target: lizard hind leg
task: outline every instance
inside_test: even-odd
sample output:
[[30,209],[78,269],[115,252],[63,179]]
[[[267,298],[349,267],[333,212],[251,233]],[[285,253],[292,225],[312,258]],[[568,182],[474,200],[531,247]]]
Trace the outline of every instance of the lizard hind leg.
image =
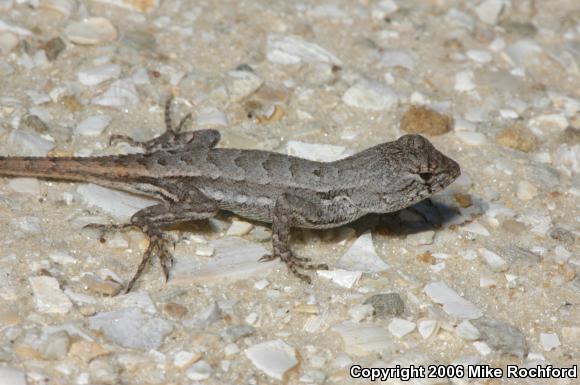
[[209,218],[214,216],[219,211],[214,202],[208,199],[196,190],[189,190],[187,199],[182,202],[173,202],[170,204],[163,203],[142,209],[131,217],[131,223],[143,231],[149,239],[149,244],[143,255],[142,260],[139,265],[136,272],[127,286],[126,292],[130,291],[135,283],[142,274],[146,266],[148,266],[154,256],[158,256],[166,282],[169,278],[169,274],[170,270],[173,265],[173,257],[169,246],[173,244],[169,237],[164,233],[162,229],[173,225],[179,223]]
[[201,220],[215,216],[218,210],[214,202],[210,200],[194,189],[189,191],[183,201],[167,203],[162,203],[142,209],[133,215],[129,224],[117,225],[89,225],[89,227],[105,230],[124,230],[131,227],[138,228],[148,237],[149,243],[144,253],[141,261],[135,273],[127,285],[125,292],[129,292],[155,256],[159,259],[165,280],[168,280],[173,261],[171,250],[173,242],[169,236],[163,230],[175,224],[190,221]]
[[146,267],[150,264],[153,257],[158,256],[166,282],[169,278],[169,274],[170,270],[173,265],[173,257],[171,252],[169,249],[169,245],[171,242],[167,236],[158,229],[153,229],[146,232],[149,239],[149,244],[143,255],[142,259],[135,273],[127,285],[124,293],[130,292],[136,282],[143,273]]
[[109,140],[110,144],[114,144],[123,142],[133,146],[142,148],[147,153],[163,150],[173,150],[171,151],[192,149],[196,147],[207,148],[213,148],[219,141],[221,137],[218,130],[208,129],[181,132],[185,126],[192,118],[192,114],[189,113],[181,119],[177,127],[173,127],[173,122],[171,108],[174,99],[171,96],[166,102],[164,111],[164,116],[166,131],[161,135],[153,139],[145,141],[138,141],[126,135],[112,135]]

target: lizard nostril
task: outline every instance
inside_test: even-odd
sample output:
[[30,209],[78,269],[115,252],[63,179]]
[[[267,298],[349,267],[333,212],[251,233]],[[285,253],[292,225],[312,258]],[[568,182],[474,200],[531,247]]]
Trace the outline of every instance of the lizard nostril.
[[420,178],[424,181],[427,182],[428,182],[432,179],[433,175],[432,173],[427,172],[425,173],[419,173]]

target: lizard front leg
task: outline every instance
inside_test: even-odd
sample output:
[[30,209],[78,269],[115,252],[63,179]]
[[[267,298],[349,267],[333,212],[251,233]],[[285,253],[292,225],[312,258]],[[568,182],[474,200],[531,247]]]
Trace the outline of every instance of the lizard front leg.
[[206,219],[214,216],[219,211],[214,202],[210,200],[195,190],[192,190],[183,201],[167,203],[162,203],[142,209],[136,213],[131,217],[130,224],[120,225],[96,225],[90,227],[105,229],[124,229],[130,227],[137,227],[146,234],[149,239],[149,244],[138,267],[136,272],[126,287],[126,292],[130,291],[137,280],[142,274],[145,268],[151,261],[154,256],[158,256],[166,281],[169,277],[169,271],[173,264],[173,258],[169,247],[171,243],[163,229],[179,223],[204,219]]
[[272,214],[272,232],[273,254],[264,256],[259,260],[266,261],[280,258],[294,275],[307,283],[311,283],[311,278],[298,270],[328,270],[327,264],[310,264],[308,259],[295,256],[289,246],[290,235],[290,231],[293,226],[300,226],[306,223],[317,221],[322,210],[322,202],[314,197],[308,197],[311,199],[305,199],[305,197],[285,193],[277,199]]
[[191,113],[187,114],[174,128],[172,121],[171,107],[173,100],[172,96],[166,101],[165,110],[165,118],[166,132],[156,138],[146,141],[137,141],[130,137],[125,135],[112,135],[109,140],[111,144],[119,142],[125,142],[133,146],[142,148],[147,152],[152,152],[160,150],[182,150],[198,146],[202,148],[213,148],[219,141],[221,137],[219,131],[210,129],[181,132],[187,122],[192,119]]

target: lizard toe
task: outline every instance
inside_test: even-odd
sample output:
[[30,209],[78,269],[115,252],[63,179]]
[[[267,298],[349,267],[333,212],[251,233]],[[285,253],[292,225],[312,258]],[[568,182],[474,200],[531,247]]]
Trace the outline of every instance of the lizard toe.
[[260,259],[259,257],[258,262],[266,262],[274,260],[278,258],[278,256],[273,254],[264,254]]

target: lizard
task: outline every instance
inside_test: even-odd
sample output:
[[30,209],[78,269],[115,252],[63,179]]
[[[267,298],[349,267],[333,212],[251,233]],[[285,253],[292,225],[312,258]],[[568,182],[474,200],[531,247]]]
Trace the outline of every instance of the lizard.
[[168,98],[164,109],[166,131],[156,138],[146,141],[137,141],[128,136],[111,135],[110,143],[121,141],[143,149],[143,153],[82,157],[0,157],[0,176],[23,177],[94,183],[102,186],[155,198],[160,202],[136,212],[126,224],[94,224],[89,226],[106,230],[138,228],[148,237],[149,242],[136,271],[126,287],[126,292],[130,291],[154,256],[158,257],[166,282],[173,263],[170,242],[165,229],[179,223],[207,219],[224,210],[249,219],[272,224],[272,253],[261,257],[261,262],[280,258],[294,275],[308,283],[312,280],[303,270],[328,269],[327,264],[312,264],[310,259],[297,256],[290,249],[290,231],[293,227],[319,229],[339,227],[370,213],[390,213],[409,207],[444,189],[460,175],[460,168],[457,162],[441,153],[423,136],[409,133],[393,141],[382,143],[345,158],[331,162],[319,162],[269,151],[216,148],[221,136],[219,131],[210,128],[184,132],[183,128],[192,115],[188,114],[174,127],[171,115],[172,98]]

